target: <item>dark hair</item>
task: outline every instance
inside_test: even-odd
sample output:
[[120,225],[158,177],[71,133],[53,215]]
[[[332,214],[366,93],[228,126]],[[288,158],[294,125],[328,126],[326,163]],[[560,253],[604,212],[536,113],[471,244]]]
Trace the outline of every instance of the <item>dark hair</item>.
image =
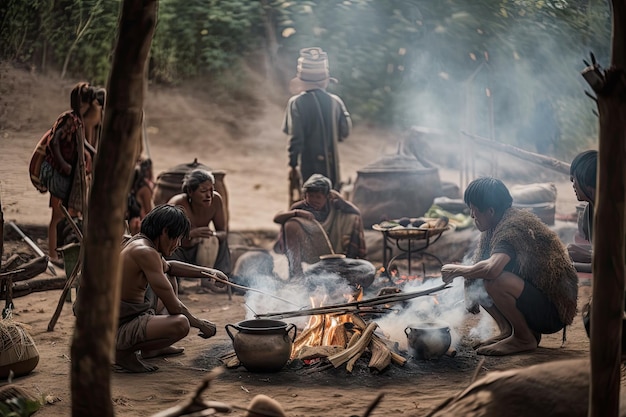
[[147,214],[141,223],[141,233],[153,241],[160,236],[165,228],[170,239],[188,236],[191,228],[190,220],[180,206],[174,206],[166,204],[162,204],[157,206]]
[[147,185],[147,179],[153,179],[149,178],[148,174],[152,168],[152,163],[151,159],[147,158],[138,162],[134,169],[134,173],[131,188],[131,192],[136,192],[142,187]]
[[481,213],[489,208],[493,208],[496,215],[500,215],[511,206],[513,200],[507,187],[500,180],[489,177],[482,177],[472,181],[468,186],[464,194],[464,201],[468,206],[472,203]]
[[204,182],[209,181],[213,184],[215,184],[215,179],[213,175],[209,172],[205,170],[201,169],[195,169],[185,175],[182,185],[182,191],[189,196],[193,192]]
[[89,87],[89,83],[85,82],[80,82],[75,85],[70,94],[70,106],[73,111],[80,114],[81,105],[83,101],[83,88]]
[[589,150],[578,154],[572,161],[570,168],[570,175],[574,178],[580,186],[584,186],[596,188],[597,166],[598,152],[595,150]]

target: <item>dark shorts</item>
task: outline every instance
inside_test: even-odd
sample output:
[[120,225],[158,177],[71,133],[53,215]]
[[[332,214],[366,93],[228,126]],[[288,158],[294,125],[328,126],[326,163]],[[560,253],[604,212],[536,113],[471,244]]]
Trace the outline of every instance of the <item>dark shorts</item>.
[[547,296],[530,283],[525,281],[523,290],[516,302],[516,306],[523,314],[530,329],[541,334],[550,334],[555,333],[563,329],[564,325],[560,319],[556,306],[549,300]]
[[41,166],[40,181],[47,187],[50,194],[60,199],[65,202],[69,196],[72,184],[72,179],[70,176],[66,176],[57,171],[46,161],[44,161]]

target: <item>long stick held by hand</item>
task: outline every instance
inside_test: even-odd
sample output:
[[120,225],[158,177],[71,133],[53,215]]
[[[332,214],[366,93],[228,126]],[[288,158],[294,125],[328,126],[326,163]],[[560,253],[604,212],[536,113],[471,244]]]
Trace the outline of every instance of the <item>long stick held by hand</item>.
[[218,277],[214,274],[204,271],[202,271],[202,274],[215,280],[233,287],[249,291],[257,292],[282,301],[295,306],[300,307],[300,306],[290,301],[274,295],[259,290],[236,284]]

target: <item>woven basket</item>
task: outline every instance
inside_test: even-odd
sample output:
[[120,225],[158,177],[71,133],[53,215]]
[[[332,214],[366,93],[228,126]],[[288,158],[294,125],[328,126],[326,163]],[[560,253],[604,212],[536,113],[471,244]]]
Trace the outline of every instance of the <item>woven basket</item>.
[[29,335],[21,324],[10,320],[2,320],[0,323],[0,378],[4,379],[8,377],[12,370],[15,376],[22,376],[31,372],[37,365],[39,361],[39,353],[31,336]]

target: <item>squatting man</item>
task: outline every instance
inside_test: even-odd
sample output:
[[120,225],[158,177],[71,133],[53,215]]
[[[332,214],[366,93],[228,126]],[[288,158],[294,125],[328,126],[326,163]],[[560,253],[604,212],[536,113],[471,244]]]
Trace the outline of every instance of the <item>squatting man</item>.
[[171,255],[190,231],[190,221],[181,207],[168,205],[160,205],[151,210],[141,223],[141,232],[133,236],[124,244],[120,256],[122,271],[121,298],[118,328],[116,336],[116,365],[130,372],[154,372],[158,367],[145,363],[142,359],[183,353],[183,349],[171,345],[188,335],[191,327],[199,328],[201,337],[207,338],[216,334],[216,326],[209,321],[195,317],[178,298],[176,276],[195,278],[208,278],[206,273],[227,281],[226,275],[215,269],[197,266],[174,260],[166,261],[163,257]]
[[[473,265],[446,264],[441,269],[444,282],[449,283],[456,277],[465,277],[466,300],[470,300],[468,311],[478,313],[480,304],[491,316],[499,327],[499,334],[477,345],[477,353],[487,355],[504,355],[537,349],[542,334],[555,333],[571,323],[576,312],[578,281],[577,276],[567,252],[555,233],[543,223],[532,213],[512,207],[512,198],[507,188],[500,180],[492,178],[479,178],[469,184],[464,194],[464,201],[469,206],[471,216],[481,234]],[[471,297],[483,287],[487,294],[480,297]]]

